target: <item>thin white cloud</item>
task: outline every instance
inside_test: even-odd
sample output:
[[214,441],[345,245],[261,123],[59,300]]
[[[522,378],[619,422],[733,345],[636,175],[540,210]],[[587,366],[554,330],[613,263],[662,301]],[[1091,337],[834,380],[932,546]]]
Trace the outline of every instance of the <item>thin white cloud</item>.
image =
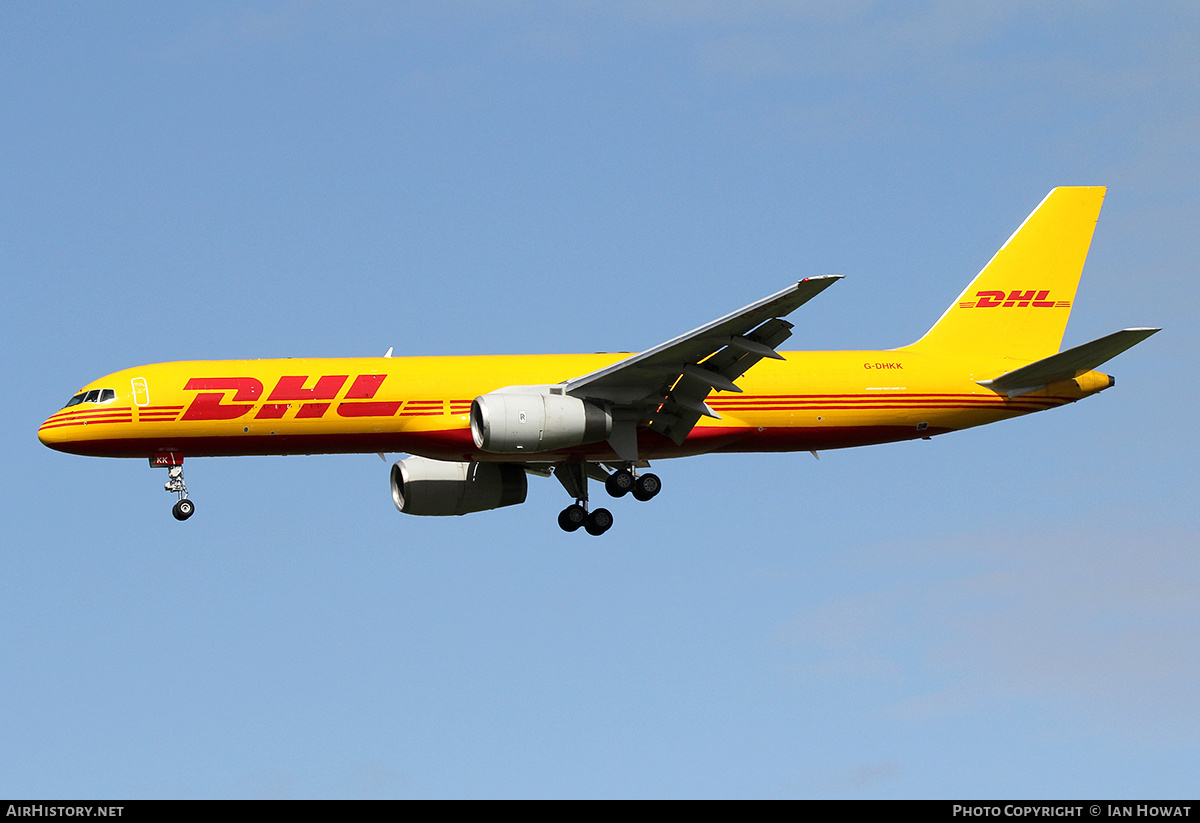
[[[1055,711],[1108,719],[1112,726],[1136,735],[1149,728],[1192,734],[1200,720],[1200,625],[1193,605],[1200,600],[1200,537],[1193,534],[1111,534],[1100,532],[1033,533],[1002,529],[997,535],[966,535],[931,546],[893,546],[867,552],[872,556],[909,557],[923,580],[878,591],[861,592],[807,610],[781,629],[780,637],[793,649],[805,674],[874,680],[899,694],[893,709],[904,717],[944,717],[1015,699],[1041,701]],[[953,576],[937,573],[938,566],[961,568],[965,559],[978,570]]]

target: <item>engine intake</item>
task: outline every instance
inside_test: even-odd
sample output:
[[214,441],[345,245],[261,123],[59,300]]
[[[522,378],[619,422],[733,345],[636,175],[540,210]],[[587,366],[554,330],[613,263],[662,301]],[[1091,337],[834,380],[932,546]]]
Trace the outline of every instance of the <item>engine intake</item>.
[[400,512],[413,515],[434,516],[460,515],[523,503],[527,494],[527,475],[521,467],[513,464],[439,461],[420,457],[410,457],[396,462],[391,471],[391,486],[393,501]]
[[473,402],[471,410],[471,429],[476,446],[485,451],[499,453],[544,452],[606,440],[612,434],[612,418],[608,411],[594,404],[571,396],[548,394],[494,392],[477,397]]

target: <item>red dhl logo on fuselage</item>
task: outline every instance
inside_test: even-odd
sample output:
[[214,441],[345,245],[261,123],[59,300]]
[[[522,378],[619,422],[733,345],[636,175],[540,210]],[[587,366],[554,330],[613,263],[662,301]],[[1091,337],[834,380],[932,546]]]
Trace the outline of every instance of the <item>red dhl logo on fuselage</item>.
[[[184,391],[198,391],[180,420],[189,421],[233,420],[245,416],[261,402],[254,419],[269,420],[282,419],[292,405],[299,405],[294,419],[323,418],[349,379],[349,375],[325,375],[318,377],[311,387],[304,387],[310,378],[306,375],[281,377],[268,396],[261,380],[251,377],[190,378],[184,386]],[[356,376],[336,407],[336,414],[347,418],[396,416],[405,401],[378,401],[374,399],[387,375],[369,374]],[[439,415],[444,413],[444,402],[440,400],[409,400],[403,415]],[[453,413],[463,403],[451,401]]]
[[958,303],[958,308],[981,308],[1014,307],[1022,308],[1032,306],[1037,308],[1070,307],[1070,301],[1048,300],[1050,290],[1013,290],[1007,293],[1003,291],[980,291],[975,294],[976,299]]

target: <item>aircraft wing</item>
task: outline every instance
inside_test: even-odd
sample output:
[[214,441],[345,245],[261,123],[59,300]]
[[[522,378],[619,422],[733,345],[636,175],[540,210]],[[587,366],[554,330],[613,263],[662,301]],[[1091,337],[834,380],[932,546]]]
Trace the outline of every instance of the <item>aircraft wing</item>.
[[681,444],[701,416],[719,417],[704,401],[712,389],[740,392],[734,381],[763,358],[784,359],[774,349],[790,336],[793,325],[782,318],[840,279],[840,274],[807,278],[788,288],[659,345],[594,372],[567,381],[562,391],[570,396],[607,401],[613,406],[614,432],[610,442],[623,460],[636,460],[636,426],[648,422],[650,427]]

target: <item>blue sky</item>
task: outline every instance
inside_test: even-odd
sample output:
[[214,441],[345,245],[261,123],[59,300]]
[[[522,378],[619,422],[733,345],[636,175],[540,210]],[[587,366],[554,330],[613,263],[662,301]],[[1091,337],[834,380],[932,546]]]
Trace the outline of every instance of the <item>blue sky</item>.
[[[518,796],[1176,797],[1194,795],[1200,725],[1196,446],[1197,259],[1200,15],[1190,3],[1109,3],[467,2],[430,3],[7,4],[0,9],[0,301],[9,402],[4,405],[0,626],[0,795],[36,797],[431,797]],[[402,517],[392,508],[385,465],[374,455],[193,460],[186,471],[198,514],[184,526],[171,519],[163,474],[142,463],[63,456],[37,443],[36,426],[82,384],[119,368],[163,360],[255,357],[639,350],[813,274],[847,277],[795,314],[794,349],[893,347],[918,338],[1052,186],[1097,184],[1110,186],[1064,344],[1074,345],[1128,325],[1166,329],[1110,364],[1117,388],[1070,407],[928,441],[821,454],[712,456],[655,464],[665,489],[651,504],[616,503],[616,526],[602,539],[560,533],[553,518],[567,500],[556,483],[534,481],[525,506],[451,519]]]

